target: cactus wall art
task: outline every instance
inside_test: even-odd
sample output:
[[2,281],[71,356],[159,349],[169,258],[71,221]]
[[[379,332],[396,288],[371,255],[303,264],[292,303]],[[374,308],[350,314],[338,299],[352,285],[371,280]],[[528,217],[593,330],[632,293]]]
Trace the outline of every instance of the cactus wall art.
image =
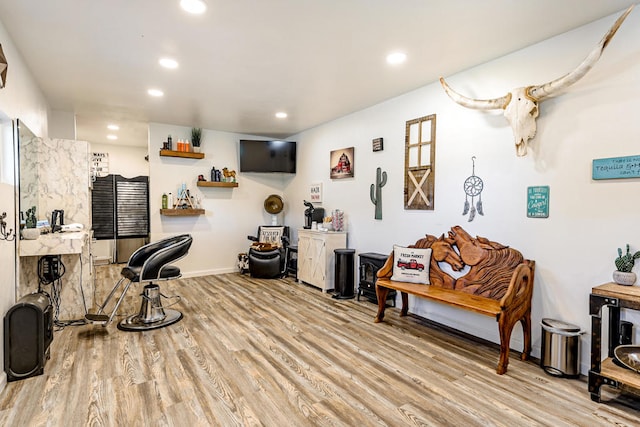
[[376,171],[376,183],[370,185],[370,198],[372,202],[375,206],[375,219],[382,219],[382,187],[386,185],[387,179],[387,173],[382,171],[379,166]]

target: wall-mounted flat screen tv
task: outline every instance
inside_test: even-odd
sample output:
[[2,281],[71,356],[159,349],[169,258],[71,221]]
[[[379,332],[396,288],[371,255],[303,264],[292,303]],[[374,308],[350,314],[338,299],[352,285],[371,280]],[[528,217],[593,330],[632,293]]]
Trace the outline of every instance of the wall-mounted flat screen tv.
[[285,173],[296,174],[296,142],[292,141],[270,140],[240,140],[239,152],[240,164],[240,172],[281,173]]

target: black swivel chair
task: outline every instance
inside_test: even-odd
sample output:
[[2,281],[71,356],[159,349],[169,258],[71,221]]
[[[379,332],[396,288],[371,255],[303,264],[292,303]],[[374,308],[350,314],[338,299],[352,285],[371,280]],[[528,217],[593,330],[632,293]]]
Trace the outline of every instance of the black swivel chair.
[[[95,314],[88,314],[84,317],[91,322],[101,323],[105,327],[110,324],[132,283],[147,283],[144,287],[140,312],[124,319],[118,324],[118,329],[130,331],[140,331],[160,328],[174,323],[182,319],[182,313],[175,310],[163,309],[160,298],[162,296],[158,285],[152,282],[176,279],[182,276],[179,268],[169,264],[187,255],[189,249],[192,243],[192,236],[184,234],[148,244],[135,251],[128,260],[127,266],[121,270],[121,279],[116,283],[104,302]],[[124,288],[112,311],[108,316],[105,312],[105,308],[118,289],[124,283]]]
[[[259,226],[257,236],[247,236],[250,241],[257,242],[249,249],[248,256],[248,267],[251,277],[258,278],[280,278],[286,276],[286,250],[289,240],[289,226]],[[272,248],[265,250],[261,244],[267,244]]]

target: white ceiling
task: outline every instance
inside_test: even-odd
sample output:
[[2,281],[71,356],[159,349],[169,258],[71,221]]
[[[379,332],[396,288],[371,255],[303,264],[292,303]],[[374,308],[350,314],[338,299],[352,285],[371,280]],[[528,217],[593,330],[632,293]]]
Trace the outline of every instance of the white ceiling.
[[[0,0],[0,17],[53,110],[76,113],[77,139],[106,144],[107,123],[116,122],[120,125],[119,144],[147,145],[146,123],[155,122],[283,138],[433,82],[441,75],[448,76],[624,9],[634,2],[625,0],[206,0],[208,8],[203,16],[188,15],[179,8],[179,0],[18,0]],[[396,49],[408,54],[407,63],[393,68],[385,63],[385,56]],[[171,56],[181,63],[177,70],[165,70],[158,65],[159,57]],[[158,100],[145,93],[151,87],[161,88],[166,95]],[[290,115],[286,120],[276,119],[273,114],[282,110]],[[590,40],[584,47],[585,56],[595,44]],[[9,64],[7,85],[11,85],[11,58]]]

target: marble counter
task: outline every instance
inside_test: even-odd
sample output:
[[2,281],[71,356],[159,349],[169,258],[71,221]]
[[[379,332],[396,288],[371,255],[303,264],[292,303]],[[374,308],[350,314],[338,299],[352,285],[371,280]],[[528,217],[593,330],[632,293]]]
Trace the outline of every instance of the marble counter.
[[[64,321],[84,318],[86,311],[85,307],[93,307],[93,279],[91,255],[91,231],[81,231],[79,232],[50,233],[33,240],[22,240],[18,242],[19,247],[20,279],[17,294],[18,298],[30,293],[37,291],[39,282],[38,271],[38,261],[42,256],[51,255],[60,255],[60,261],[64,266],[59,289],[59,320]],[[50,285],[45,285],[42,289],[51,295],[53,291]]]
[[60,256],[64,274],[56,284],[59,300],[59,320],[83,319],[86,311],[84,307],[92,307],[94,291],[91,254],[91,214],[89,142],[44,138],[33,138],[20,144],[20,203],[25,209],[35,206],[38,219],[51,218],[51,213],[58,208],[64,210],[64,219],[67,224],[76,223],[86,226],[83,232],[68,232],[43,235],[34,240],[19,240],[18,245],[18,265],[19,273],[16,297],[20,298],[41,288],[51,295],[53,286],[50,284],[39,286],[38,261],[44,256]]
[[19,243],[19,256],[23,257],[30,256],[58,255],[71,254],[81,254],[83,248],[88,241],[90,234],[86,231],[78,232],[52,233],[41,235],[36,239],[32,240],[21,240]]

